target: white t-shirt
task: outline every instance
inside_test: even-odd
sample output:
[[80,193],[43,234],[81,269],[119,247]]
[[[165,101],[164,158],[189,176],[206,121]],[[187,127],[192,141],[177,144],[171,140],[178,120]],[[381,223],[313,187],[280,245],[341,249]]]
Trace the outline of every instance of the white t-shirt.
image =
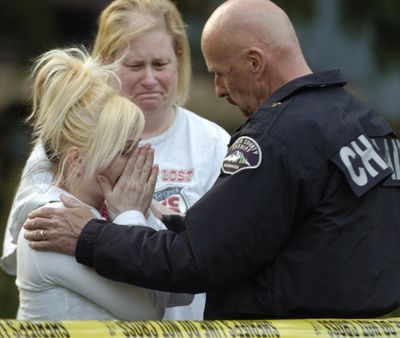
[[[173,210],[183,213],[211,188],[219,174],[221,165],[226,154],[229,134],[216,124],[201,117],[181,107],[177,107],[175,120],[172,126],[164,133],[155,137],[142,141],[142,144],[151,143],[155,150],[155,161],[160,167],[154,198]],[[48,188],[52,178],[50,170],[35,170],[38,165],[44,165],[48,162],[42,146],[37,144],[32,152],[23,171],[22,178],[13,202],[7,224],[3,247],[3,255],[1,259],[1,266],[8,274],[16,275],[16,244],[20,230],[28,215],[31,211],[47,202],[40,197]],[[168,308],[164,319],[185,320],[202,320],[205,301],[205,294],[195,296],[194,301],[189,306]]]
[[230,137],[228,133],[216,124],[205,119],[179,106],[176,110],[176,117],[172,126],[164,133],[155,137],[142,141],[142,143],[149,143],[155,148],[155,163],[159,164],[160,169],[155,191],[154,198],[173,210],[183,213],[210,189],[219,175],[221,166],[226,153]]
[[[17,277],[16,281],[19,291],[20,302],[17,319],[24,320],[109,320],[113,319],[132,320],[161,320],[169,297],[168,293],[145,289],[124,283],[117,282],[101,277],[93,269],[77,263],[74,257],[54,252],[42,252],[31,249],[23,235],[25,231],[20,231],[17,248]],[[143,213],[136,211],[130,211],[117,217],[113,222],[126,225],[126,221],[139,225],[147,226]],[[59,208],[64,206],[58,200],[61,193],[71,197],[74,197],[60,188],[52,186],[43,194],[49,203],[44,206]],[[97,218],[101,218],[100,214],[92,207],[92,211]],[[161,222],[155,226],[156,230],[164,229]]]
[[[173,125],[164,133],[155,137],[142,141],[144,143],[151,143],[155,150],[155,163],[159,164],[160,169],[155,191],[154,198],[171,209],[183,213],[207,192],[219,176],[222,163],[227,151],[227,147],[230,137],[228,133],[216,124],[205,119],[185,109],[177,107],[176,118]],[[167,308],[163,320],[202,320],[205,303],[205,293],[195,296],[193,301],[190,305]]]

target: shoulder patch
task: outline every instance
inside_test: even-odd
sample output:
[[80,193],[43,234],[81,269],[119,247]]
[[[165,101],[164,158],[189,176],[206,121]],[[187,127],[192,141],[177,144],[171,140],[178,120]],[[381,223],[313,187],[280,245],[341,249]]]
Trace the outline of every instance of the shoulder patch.
[[253,169],[258,168],[261,162],[262,156],[260,147],[257,142],[253,139],[246,136],[242,136],[237,139],[230,147],[226,156],[223,162],[222,171],[226,174],[233,174],[242,170],[249,169]]
[[353,191],[357,196],[361,196],[384,179],[393,174],[393,171],[386,162],[378,150],[374,147],[369,139],[365,135],[361,135],[341,148],[337,154],[331,159],[341,170],[345,175],[349,184]]
[[376,149],[380,150],[381,154],[388,165],[393,171],[393,174],[383,181],[383,185],[386,186],[396,187],[400,187],[400,140],[396,138],[393,134],[392,134],[377,138],[371,140]]

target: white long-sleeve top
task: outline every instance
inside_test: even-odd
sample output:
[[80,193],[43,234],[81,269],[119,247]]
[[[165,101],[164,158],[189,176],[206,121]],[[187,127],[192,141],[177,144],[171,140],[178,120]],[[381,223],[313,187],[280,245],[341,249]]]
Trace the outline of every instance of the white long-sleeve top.
[[[114,319],[133,320],[158,320],[162,318],[169,298],[169,293],[150,290],[110,280],[98,275],[94,270],[76,262],[74,257],[53,252],[42,252],[31,249],[23,235],[25,231],[20,231],[17,246],[17,276],[16,283],[19,289],[20,303],[17,319],[28,320],[106,320]],[[132,224],[148,226],[143,214],[137,211],[129,211],[118,216],[113,222],[120,224]],[[47,199],[48,203],[44,206],[59,208],[64,206],[58,201],[61,193],[71,197],[74,197],[60,188],[52,186],[41,196],[41,200]],[[160,222],[153,221],[150,226],[157,230],[162,230],[165,226]],[[102,218],[96,209],[91,208],[96,218]],[[190,303],[192,297],[188,295],[184,304]],[[179,300],[186,299],[180,295]]]

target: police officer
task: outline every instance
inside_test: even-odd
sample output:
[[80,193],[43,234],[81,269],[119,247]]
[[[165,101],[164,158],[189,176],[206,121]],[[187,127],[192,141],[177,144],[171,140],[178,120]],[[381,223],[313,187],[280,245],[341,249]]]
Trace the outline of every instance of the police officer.
[[[205,319],[324,317],[373,317],[383,315],[400,306],[400,143],[387,123],[343,88],[345,82],[338,70],[312,73],[304,58],[292,25],[284,12],[269,0],[228,0],[218,7],[206,23],[202,36],[202,49],[209,71],[214,73],[216,94],[240,108],[248,119],[232,136],[220,177],[213,188],[188,211],[184,220],[185,230],[179,232],[167,231],[160,232],[137,226],[128,227],[90,219],[82,206],[67,201],[68,208],[61,212],[45,209],[34,212],[26,225],[32,247],[41,250],[53,250],[76,255],[78,261],[94,268],[104,277],[145,287],[177,292],[207,292]],[[103,187],[108,193],[108,203],[122,212],[133,208],[129,203],[129,192],[122,193],[118,182],[115,187]]]

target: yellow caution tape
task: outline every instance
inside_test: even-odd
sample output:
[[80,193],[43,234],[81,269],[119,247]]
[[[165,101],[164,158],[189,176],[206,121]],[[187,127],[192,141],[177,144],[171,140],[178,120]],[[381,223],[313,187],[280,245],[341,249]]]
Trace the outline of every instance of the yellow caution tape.
[[213,338],[246,337],[290,338],[313,337],[323,338],[372,337],[400,337],[400,318],[386,318],[384,319],[317,319],[295,320],[284,320],[206,321],[76,321],[34,321],[0,320],[0,338],[5,337],[9,338],[13,337],[58,338],[67,337],[76,338],[85,337],[107,338],[112,337],[116,338],[123,337],[160,337],[167,338],[202,337]]

